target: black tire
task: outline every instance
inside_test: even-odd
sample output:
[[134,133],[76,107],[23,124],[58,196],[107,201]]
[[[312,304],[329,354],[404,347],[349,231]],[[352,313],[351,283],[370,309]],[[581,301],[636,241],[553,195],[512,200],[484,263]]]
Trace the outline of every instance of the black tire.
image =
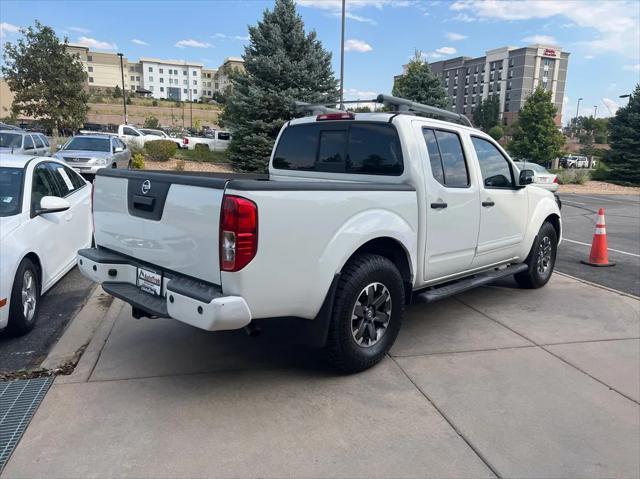
[[[38,314],[40,302],[40,294],[41,288],[39,271],[30,259],[26,258],[21,261],[15,277],[11,295],[11,299],[7,329],[9,333],[16,336],[20,336],[25,334],[32,330],[36,322]],[[33,314],[29,314],[25,316],[23,306],[22,291],[25,284],[25,278],[28,273],[35,283]]]
[[549,280],[553,272],[557,253],[557,245],[558,243],[556,230],[551,223],[545,222],[541,227],[530,252],[525,262],[528,266],[528,270],[514,275],[516,281],[520,287],[531,289],[540,288],[544,286]]
[[117,163],[113,163],[111,166],[112,169],[117,169]]
[[[387,258],[370,253],[352,258],[343,269],[336,291],[325,349],[326,357],[334,367],[344,372],[351,373],[362,371],[371,367],[380,361],[392,346],[400,329],[404,313],[404,286],[402,278],[396,266]],[[368,290],[377,301],[385,301],[378,306],[369,301],[369,294],[364,291],[369,285],[380,285]],[[358,318],[352,319],[357,306],[361,313],[362,321]],[[353,328],[358,326],[358,331],[354,333]]]

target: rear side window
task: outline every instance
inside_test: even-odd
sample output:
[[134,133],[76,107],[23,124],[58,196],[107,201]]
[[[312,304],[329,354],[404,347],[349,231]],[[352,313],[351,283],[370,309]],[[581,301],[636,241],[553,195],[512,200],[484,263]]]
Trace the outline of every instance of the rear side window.
[[26,150],[33,150],[34,148],[34,144],[31,136],[29,135],[25,135],[24,140],[24,145],[23,149]]
[[285,129],[277,146],[272,167],[279,169],[376,175],[400,175],[403,171],[403,162],[400,141],[395,127],[389,124],[367,123],[326,122],[297,125]]
[[456,133],[446,131],[429,129],[423,129],[423,133],[428,150],[431,168],[434,179],[443,185],[449,187],[468,187],[470,184],[468,170],[460,138]]
[[37,148],[44,148],[44,145],[39,135],[33,135],[33,139]]
[[50,145],[48,140],[46,136],[41,134],[39,136],[42,141],[46,147],[49,147]]

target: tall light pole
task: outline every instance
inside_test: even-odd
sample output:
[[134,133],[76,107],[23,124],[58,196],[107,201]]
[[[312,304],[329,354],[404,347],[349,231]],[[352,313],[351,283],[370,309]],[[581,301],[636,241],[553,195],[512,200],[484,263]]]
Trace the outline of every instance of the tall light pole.
[[619,98],[628,98],[632,95],[628,94],[623,94],[625,95],[619,95]]
[[597,118],[597,110],[598,106],[596,105],[594,105],[594,118]]
[[124,79],[123,58],[123,53],[117,53],[120,59],[121,74],[122,88],[123,101],[124,113],[124,124],[127,124],[127,115],[126,96],[126,92]]
[[580,102],[584,99],[582,98],[578,98],[577,102],[577,106],[575,120],[575,125],[577,131],[578,123],[579,110]]
[[342,25],[341,30],[341,54],[340,77],[340,109],[344,108],[343,100],[344,101],[343,95],[344,93],[344,48],[345,26],[345,8],[346,0],[342,0],[342,12],[341,21]]

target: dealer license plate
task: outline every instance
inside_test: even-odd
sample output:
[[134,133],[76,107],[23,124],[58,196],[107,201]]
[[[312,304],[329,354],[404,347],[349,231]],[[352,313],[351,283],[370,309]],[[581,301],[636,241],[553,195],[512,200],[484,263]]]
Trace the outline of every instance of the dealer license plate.
[[137,268],[137,285],[141,290],[146,292],[157,296],[161,295],[162,289],[162,274],[142,268]]

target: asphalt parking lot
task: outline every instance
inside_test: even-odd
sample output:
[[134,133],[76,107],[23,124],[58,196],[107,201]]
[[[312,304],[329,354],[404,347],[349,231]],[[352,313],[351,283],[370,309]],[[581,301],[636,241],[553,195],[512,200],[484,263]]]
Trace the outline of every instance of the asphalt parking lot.
[[[576,277],[635,295],[640,297],[640,196],[632,195],[591,195],[561,194],[564,242],[559,247],[556,269]],[[616,266],[607,268],[596,268],[581,264],[580,260],[588,259],[598,211],[600,207],[605,208],[606,226],[609,250],[609,260],[616,263]]]
[[281,342],[278,330],[265,326],[262,335],[251,339],[241,331],[208,333],[169,319],[134,320],[125,304],[115,300],[105,323],[71,376],[58,376],[4,470],[3,477],[421,477],[637,478],[640,474],[640,309],[638,300],[557,274],[546,288],[522,291],[508,281],[429,305],[412,305],[391,354],[375,367],[358,375],[339,375],[321,366],[310,351]]
[[67,325],[86,301],[96,285],[82,276],[75,267],[41,298],[39,316],[35,328],[27,335],[20,337],[13,337],[4,332],[0,332],[0,373],[16,371],[36,367],[44,360],[49,350],[59,339],[64,332]]

